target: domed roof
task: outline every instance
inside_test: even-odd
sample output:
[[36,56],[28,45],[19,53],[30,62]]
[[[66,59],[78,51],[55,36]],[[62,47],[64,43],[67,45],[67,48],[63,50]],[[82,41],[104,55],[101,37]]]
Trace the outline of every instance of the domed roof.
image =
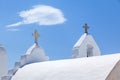
[[43,51],[43,48],[42,47],[35,43],[27,50],[26,54],[29,55],[33,53],[34,52],[39,52]]
[[19,69],[12,78],[11,80],[105,80],[108,75],[109,75],[112,70],[116,65],[117,61],[118,63],[120,59],[120,54],[112,54],[114,55],[98,56],[86,58],[84,58],[71,59],[63,60],[51,61],[35,63],[27,65]]
[[36,29],[32,35],[34,36],[34,39],[35,37],[34,44],[27,50],[26,54],[21,57],[21,63],[25,65],[26,64],[28,64],[38,62],[45,61],[49,60],[48,56],[46,56],[44,51],[42,47],[38,45],[38,39],[40,35],[39,34],[37,30]]
[[27,63],[31,63],[36,62],[45,61],[49,60],[48,56],[46,56],[44,51],[42,47],[35,43],[27,50],[26,55],[27,55],[26,59],[27,58],[26,62],[27,60]]
[[38,46],[34,43],[27,51],[26,54],[31,54],[31,53],[35,47],[36,47]]

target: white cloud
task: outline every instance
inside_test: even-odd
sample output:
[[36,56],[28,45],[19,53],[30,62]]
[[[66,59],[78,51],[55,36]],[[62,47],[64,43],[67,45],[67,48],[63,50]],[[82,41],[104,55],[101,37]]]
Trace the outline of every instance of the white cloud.
[[18,22],[13,24],[7,25],[7,28],[14,27],[24,24],[22,22]]
[[31,9],[30,10],[22,11],[19,13],[19,15],[23,20],[19,22],[13,24],[7,25],[7,27],[11,28],[9,27],[14,27],[19,26],[25,24],[31,24],[36,23],[40,25],[52,25],[61,24],[65,22],[66,20],[64,17],[64,16],[60,9],[55,8],[50,6],[42,5],[39,5],[35,6]]
[[12,29],[7,29],[7,31],[10,31],[15,32],[20,30],[18,29],[10,28]]

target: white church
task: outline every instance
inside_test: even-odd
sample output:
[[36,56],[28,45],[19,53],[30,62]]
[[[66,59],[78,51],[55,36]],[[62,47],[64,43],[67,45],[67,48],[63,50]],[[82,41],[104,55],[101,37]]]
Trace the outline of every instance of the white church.
[[22,55],[19,62],[16,62],[13,69],[9,70],[8,71],[7,60],[7,54],[3,46],[1,44],[0,47],[0,80],[120,80],[120,53],[118,53],[110,55],[101,55],[100,49],[99,48],[93,37],[88,32],[89,27],[86,23],[84,26],[85,32],[76,43],[73,47],[72,52],[72,58],[68,59],[52,61],[49,61],[49,57],[45,54],[44,50],[38,43],[39,34],[38,33],[36,29],[33,35],[35,37],[35,41],[33,45],[27,50],[26,54]]

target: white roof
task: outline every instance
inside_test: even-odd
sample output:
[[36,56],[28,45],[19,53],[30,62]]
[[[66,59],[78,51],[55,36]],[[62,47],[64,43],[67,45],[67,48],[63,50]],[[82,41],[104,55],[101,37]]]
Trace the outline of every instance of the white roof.
[[120,59],[120,52],[119,54],[115,54],[102,56],[98,56],[86,58],[69,59],[64,60],[50,61],[35,63],[27,65],[22,68],[20,68],[12,78],[11,80],[105,80],[105,79],[108,75],[115,65]]
[[27,56],[24,62],[24,63],[28,64],[38,62],[45,61],[49,60],[49,57],[45,55],[45,53],[42,47],[35,43],[27,50],[26,54]]
[[40,47],[35,43],[27,50],[26,54],[31,54],[31,53],[36,47]]
[[84,33],[77,42],[74,46],[75,47],[80,46],[85,39],[87,35],[88,36],[86,33]]

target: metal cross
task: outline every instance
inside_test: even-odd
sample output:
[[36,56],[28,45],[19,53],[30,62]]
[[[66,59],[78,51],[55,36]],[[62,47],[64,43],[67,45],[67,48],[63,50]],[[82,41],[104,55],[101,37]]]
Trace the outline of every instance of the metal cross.
[[85,33],[89,34],[88,33],[89,26],[85,23],[86,24],[82,27],[85,29]]
[[35,39],[34,41],[37,45],[38,43],[38,39],[40,35],[39,34],[37,30],[35,30],[33,34],[31,35],[33,35]]

